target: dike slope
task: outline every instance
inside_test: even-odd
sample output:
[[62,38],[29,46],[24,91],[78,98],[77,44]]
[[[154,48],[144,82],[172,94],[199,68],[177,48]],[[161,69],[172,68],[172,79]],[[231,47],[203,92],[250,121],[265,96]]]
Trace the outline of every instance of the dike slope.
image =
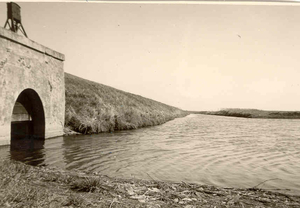
[[65,120],[65,128],[68,129],[85,134],[116,131],[117,130],[125,130],[157,125],[161,124],[178,117],[186,116],[188,113],[182,110],[141,96],[129,93],[101,84],[83,79],[67,73],[65,73],[65,87],[66,97]]

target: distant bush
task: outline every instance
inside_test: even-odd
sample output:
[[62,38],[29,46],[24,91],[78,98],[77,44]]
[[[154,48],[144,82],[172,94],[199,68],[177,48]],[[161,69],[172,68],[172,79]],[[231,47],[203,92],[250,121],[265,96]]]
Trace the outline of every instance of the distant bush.
[[67,73],[65,73],[66,100],[65,119],[65,126],[66,126],[75,131],[86,134],[132,129],[143,127],[156,125],[164,123],[177,117],[181,117],[187,115],[186,112],[174,107],[149,99],[97,83],[83,79]]
[[251,114],[247,113],[236,112],[232,112],[224,110],[220,110],[222,111],[218,111],[216,115],[229,116],[234,117],[238,117],[251,118],[252,116]]

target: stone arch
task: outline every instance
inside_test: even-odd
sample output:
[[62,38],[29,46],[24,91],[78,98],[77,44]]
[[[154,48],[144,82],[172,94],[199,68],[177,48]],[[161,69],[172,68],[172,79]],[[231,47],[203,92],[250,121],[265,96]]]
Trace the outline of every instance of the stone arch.
[[[45,116],[43,104],[38,93],[34,90],[29,88],[22,91],[19,95],[14,104],[11,120],[11,146],[17,148],[29,148],[28,145],[37,143],[36,142],[32,142],[37,140],[44,141],[45,137]],[[25,142],[19,142],[23,140]]]
[[[12,140],[19,138],[25,138],[31,135],[38,141],[43,141],[46,139],[63,135],[65,104],[65,91],[63,63],[65,59],[64,55],[60,53],[35,42],[13,32],[0,27],[0,145],[10,145]],[[22,120],[25,124],[26,119],[28,124],[33,129],[26,128],[17,135],[18,131],[18,123],[15,119],[17,110],[24,115],[19,115],[19,127]],[[15,106],[15,112],[12,111]]]

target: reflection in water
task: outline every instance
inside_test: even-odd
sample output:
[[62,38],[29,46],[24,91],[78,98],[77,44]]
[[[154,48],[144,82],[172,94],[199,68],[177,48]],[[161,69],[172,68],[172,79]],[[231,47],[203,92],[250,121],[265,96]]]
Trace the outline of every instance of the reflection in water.
[[10,152],[10,158],[14,160],[23,162],[27,164],[36,166],[39,165],[43,164],[45,159],[44,147],[44,143],[45,143],[43,139],[26,138],[24,139],[15,139],[11,141]]
[[176,119],[159,126],[134,130],[95,135],[91,135],[60,137],[46,140],[43,147],[43,142],[39,143],[26,141],[21,147],[26,147],[25,150],[19,148],[10,150],[0,147],[0,157],[8,157],[34,165],[53,165],[65,169],[75,169],[99,173],[113,177],[149,179],[153,178],[158,180],[173,181],[182,181],[226,187],[235,187],[248,188],[270,179],[278,178],[278,180],[271,180],[260,185],[259,188],[270,189],[289,189],[296,194],[300,194],[300,180],[299,176],[300,168],[300,120],[258,119],[252,119],[198,115],[191,115],[184,118]]
[[[97,169],[98,166],[101,166],[101,161],[105,160],[107,162],[109,162],[110,155],[115,151],[126,144],[118,143],[118,148],[116,148],[115,140],[117,137],[119,141],[126,141],[125,136],[133,134],[134,136],[134,129],[132,132],[126,131],[122,132],[108,133],[104,133],[97,135],[90,135],[74,136],[64,137],[62,146],[63,152],[63,156],[64,162],[66,169],[73,169],[81,167],[86,167],[86,165],[91,166],[87,169],[91,170],[92,166]],[[92,145],[95,149],[90,150]],[[134,141],[134,137],[132,137],[131,140]],[[108,157],[107,161],[105,158]],[[83,154],[85,155],[83,159]]]

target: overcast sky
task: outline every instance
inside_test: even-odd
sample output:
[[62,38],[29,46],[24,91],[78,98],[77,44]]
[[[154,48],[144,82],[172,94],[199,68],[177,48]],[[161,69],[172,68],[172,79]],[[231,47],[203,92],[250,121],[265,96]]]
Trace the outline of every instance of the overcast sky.
[[[29,38],[41,44],[65,54],[66,58],[64,71],[74,75],[159,101],[186,110],[217,110],[221,108],[252,108],[268,110],[300,110],[300,7],[295,4],[288,5],[283,3],[258,5],[238,3],[234,4],[156,4],[90,3],[18,3],[21,7],[22,21]],[[0,24],[4,25],[6,18],[6,3],[0,3]]]

